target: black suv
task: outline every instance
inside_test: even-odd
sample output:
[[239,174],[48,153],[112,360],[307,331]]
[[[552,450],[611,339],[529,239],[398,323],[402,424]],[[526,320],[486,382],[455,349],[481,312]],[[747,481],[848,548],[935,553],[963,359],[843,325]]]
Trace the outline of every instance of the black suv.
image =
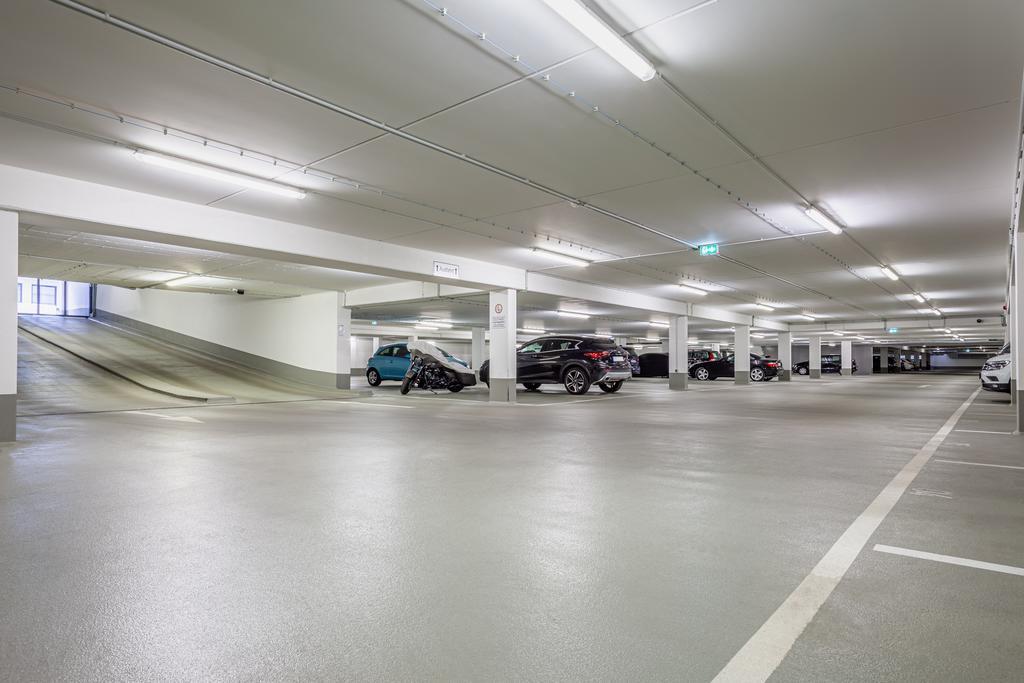
[[[585,394],[595,382],[605,393],[615,393],[632,374],[627,352],[610,338],[585,335],[553,335],[532,339],[517,350],[517,381],[530,391],[537,391],[542,384],[562,383],[570,394]],[[485,361],[480,368],[480,380],[489,386],[489,361]]]

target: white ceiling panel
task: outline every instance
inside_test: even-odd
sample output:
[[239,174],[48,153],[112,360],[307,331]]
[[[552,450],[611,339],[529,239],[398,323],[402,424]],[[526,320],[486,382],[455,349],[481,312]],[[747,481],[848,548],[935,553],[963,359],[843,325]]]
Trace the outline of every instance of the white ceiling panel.
[[1024,44],[1020,39],[1020,26],[1024,25],[1024,4],[1016,0],[904,0],[898,3],[887,0],[818,0],[809,3],[804,0],[731,0],[717,3],[679,20],[656,26],[633,36],[660,64],[663,72],[757,153],[763,155],[948,114],[1015,98],[1019,93]]

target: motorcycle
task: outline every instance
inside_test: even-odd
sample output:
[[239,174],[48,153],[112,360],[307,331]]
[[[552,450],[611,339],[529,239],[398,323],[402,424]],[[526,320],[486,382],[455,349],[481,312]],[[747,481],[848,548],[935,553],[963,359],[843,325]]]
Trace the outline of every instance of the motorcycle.
[[411,360],[410,365],[402,381],[401,394],[408,394],[413,387],[434,391],[444,389],[454,392],[460,392],[464,387],[476,385],[476,378],[473,372],[465,367],[447,359],[444,353],[433,344],[423,341],[415,341],[408,344]]

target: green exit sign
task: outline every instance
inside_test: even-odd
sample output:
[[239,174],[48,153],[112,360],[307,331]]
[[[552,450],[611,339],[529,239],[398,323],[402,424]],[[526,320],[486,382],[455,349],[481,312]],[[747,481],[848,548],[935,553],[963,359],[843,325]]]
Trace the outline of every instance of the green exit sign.
[[891,327],[889,328],[888,329],[888,333],[891,334],[897,334],[900,330],[896,327]]
[[719,244],[706,244],[699,246],[699,252],[701,256],[706,256],[715,255],[719,253]]

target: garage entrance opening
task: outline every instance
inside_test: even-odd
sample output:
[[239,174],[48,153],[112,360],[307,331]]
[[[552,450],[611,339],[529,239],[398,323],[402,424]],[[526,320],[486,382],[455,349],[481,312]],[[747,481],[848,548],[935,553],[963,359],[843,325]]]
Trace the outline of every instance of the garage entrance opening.
[[17,285],[17,314],[72,316],[77,317],[89,317],[92,312],[92,284],[40,278],[19,277]]

